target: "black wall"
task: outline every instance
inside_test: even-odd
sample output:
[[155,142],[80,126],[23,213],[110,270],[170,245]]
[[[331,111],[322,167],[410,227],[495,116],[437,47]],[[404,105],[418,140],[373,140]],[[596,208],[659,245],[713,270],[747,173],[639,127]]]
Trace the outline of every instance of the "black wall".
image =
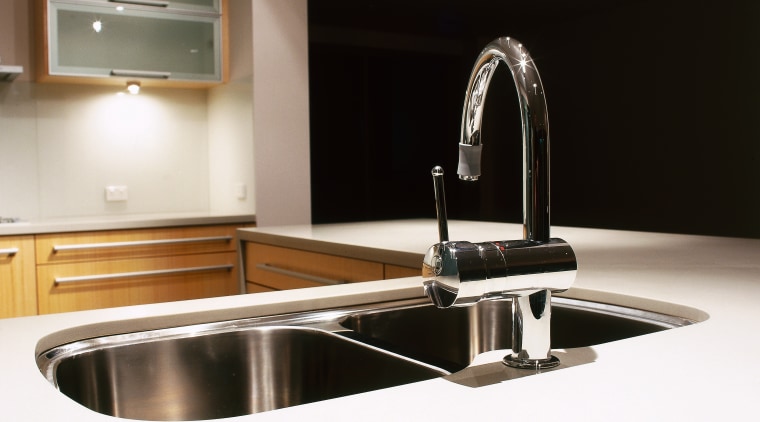
[[760,2],[741,0],[716,2],[677,0],[643,1],[533,1],[527,6],[500,0],[448,1],[310,0],[310,45],[312,206],[314,223],[435,216],[430,168],[439,164],[445,168],[449,218],[521,222],[521,148],[519,110],[511,77],[503,67],[491,81],[484,120],[484,167],[481,181],[469,184],[456,179],[457,146],[464,89],[475,57],[489,40],[505,35],[521,40],[532,54],[545,86],[551,126],[552,182],[552,224],[760,238]]

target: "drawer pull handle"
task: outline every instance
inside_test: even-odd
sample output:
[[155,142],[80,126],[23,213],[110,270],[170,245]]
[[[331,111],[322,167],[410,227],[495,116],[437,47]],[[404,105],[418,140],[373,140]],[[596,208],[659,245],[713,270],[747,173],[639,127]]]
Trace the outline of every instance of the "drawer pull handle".
[[172,76],[170,72],[149,71],[139,70],[112,69],[110,73],[111,76],[122,77],[144,78],[155,79],[168,79]]
[[52,248],[53,252],[94,249],[117,248],[124,247],[180,244],[195,243],[216,242],[221,241],[228,242],[232,240],[232,236],[216,236],[214,237],[202,237],[192,238],[170,239],[154,240],[134,241],[99,243],[85,244],[63,245],[54,245]]
[[107,0],[110,2],[115,2],[128,4],[139,5],[149,6],[156,7],[164,7],[164,8],[169,6],[169,1],[151,0]]
[[292,277],[325,285],[332,285],[345,284],[347,281],[336,280],[295,271],[285,269],[264,263],[260,263],[255,266],[261,270],[275,273]]
[[59,284],[104,280],[111,279],[121,279],[125,278],[164,275],[173,275],[190,273],[225,270],[230,271],[235,267],[230,264],[225,265],[209,266],[159,270],[142,271],[119,273],[103,274],[82,276],[62,277],[58,277],[54,278],[54,283]]
[[15,247],[11,247],[11,248],[0,249],[0,255],[7,255],[11,256],[16,254],[19,252],[19,248]]

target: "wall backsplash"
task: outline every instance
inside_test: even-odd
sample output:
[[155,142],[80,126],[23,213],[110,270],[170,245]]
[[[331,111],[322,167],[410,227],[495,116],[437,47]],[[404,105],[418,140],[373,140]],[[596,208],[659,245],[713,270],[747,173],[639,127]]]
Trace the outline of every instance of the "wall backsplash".
[[36,103],[33,99],[33,92],[34,84],[18,82],[11,84],[5,83],[0,86],[0,141],[0,217],[22,216],[26,219],[39,216],[39,180],[37,155]]
[[[0,147],[3,152],[0,167],[0,212],[8,216],[19,216],[25,219],[42,219],[120,213],[139,213],[205,211],[209,210],[208,179],[208,136],[206,92],[197,90],[161,90],[155,93],[145,90],[139,96],[125,95],[113,87],[21,83],[4,86],[0,111]],[[129,189],[129,199],[125,202],[104,202],[104,188],[108,185],[126,185]]]
[[[210,201],[210,166],[224,173],[230,162],[211,165],[210,159],[248,161],[236,151],[233,142],[217,142],[214,150],[210,150],[208,91],[185,89],[146,89],[138,96],[124,94],[120,88],[104,86],[15,83],[0,85],[0,216],[12,216],[30,220],[120,214],[192,212],[253,212],[252,195],[244,200],[219,197],[214,205]],[[130,198],[125,202],[105,202],[104,188],[109,185],[127,185]],[[224,116],[225,97],[224,93],[216,95],[215,107],[221,109],[213,114]],[[227,127],[226,140],[234,138],[234,127]],[[238,177],[238,183],[253,184],[245,177]],[[244,172],[245,164],[237,163],[235,167]],[[217,175],[222,180],[231,178]]]

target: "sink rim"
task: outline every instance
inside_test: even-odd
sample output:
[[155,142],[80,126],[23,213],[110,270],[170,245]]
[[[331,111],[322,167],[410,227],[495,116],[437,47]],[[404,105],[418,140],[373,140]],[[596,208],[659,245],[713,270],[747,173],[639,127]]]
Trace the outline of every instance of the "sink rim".
[[[203,337],[252,330],[286,328],[284,329],[303,328],[334,336],[342,341],[355,344],[392,359],[403,361],[439,374],[438,378],[448,379],[467,373],[474,361],[453,369],[440,365],[438,361],[427,361],[412,354],[375,344],[345,323],[353,317],[358,318],[370,314],[434,306],[426,297],[410,298],[347,306],[338,308],[301,311],[263,316],[256,316],[154,329],[95,336],[60,344],[37,354],[36,363],[41,373],[56,389],[60,389],[57,377],[58,367],[63,363],[80,355],[104,349],[122,347],[131,345],[195,337]],[[581,298],[554,296],[552,306],[641,322],[666,329],[682,327],[700,322],[706,319],[690,318],[663,312]],[[650,309],[684,310],[683,306],[674,304],[670,309],[665,302],[655,302]],[[699,311],[690,307],[687,311]],[[85,405],[70,397],[73,401]],[[586,348],[566,350],[581,350]]]
[[[242,331],[254,328],[267,327],[309,327],[335,334],[353,331],[340,323],[349,317],[384,312],[389,310],[414,307],[433,306],[427,298],[413,298],[350,306],[340,308],[305,311],[236,319],[107,335],[72,341],[47,349],[37,355],[36,362],[41,374],[54,386],[58,386],[55,374],[58,364],[65,359],[105,347],[117,347],[153,341],[161,341],[201,335],[205,336],[223,332]],[[632,307],[585,299],[556,296],[552,298],[552,306],[563,307],[629,319],[656,325],[667,329],[683,327],[701,322],[695,319]],[[375,348],[380,352],[392,354],[439,370],[446,370],[355,340],[351,340]]]

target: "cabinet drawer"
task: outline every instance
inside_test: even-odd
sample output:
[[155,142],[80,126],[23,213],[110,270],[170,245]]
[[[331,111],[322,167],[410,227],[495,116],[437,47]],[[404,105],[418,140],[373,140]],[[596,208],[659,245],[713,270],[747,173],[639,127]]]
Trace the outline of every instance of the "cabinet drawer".
[[49,313],[192,299],[236,294],[238,287],[237,268],[237,256],[234,251],[220,253],[103,261],[84,263],[72,263],[37,266],[37,280],[40,314]]
[[262,286],[279,290],[319,286],[352,282],[379,280],[383,279],[383,263],[373,262],[293,249],[248,242],[246,246],[245,258],[246,262],[246,281]]
[[197,227],[125,230],[63,234],[38,235],[36,242],[37,264],[86,262],[96,260],[137,258],[182,255],[201,253],[232,252],[236,250],[235,234],[236,226],[201,226]]
[[33,236],[12,236],[10,237],[0,237],[0,318],[35,315],[37,311],[37,295],[35,283],[34,242]]

